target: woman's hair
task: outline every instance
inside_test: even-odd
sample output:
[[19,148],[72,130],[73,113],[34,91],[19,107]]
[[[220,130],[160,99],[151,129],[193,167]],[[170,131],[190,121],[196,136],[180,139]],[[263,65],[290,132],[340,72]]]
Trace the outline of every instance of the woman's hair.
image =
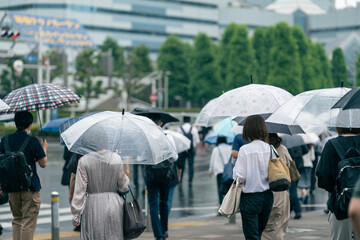
[[276,134],[278,133],[269,133],[268,136],[268,140],[269,144],[273,145],[276,148],[278,148],[280,145],[282,141],[282,139]]
[[252,141],[256,139],[257,139],[261,140],[265,142],[267,141],[268,131],[263,117],[259,115],[253,115],[246,118],[243,129],[243,139],[246,141]]
[[227,143],[227,140],[225,136],[219,136],[218,135],[217,140],[216,146],[222,143]]
[[336,130],[339,135],[346,134],[360,134],[360,128],[348,128],[336,127]]

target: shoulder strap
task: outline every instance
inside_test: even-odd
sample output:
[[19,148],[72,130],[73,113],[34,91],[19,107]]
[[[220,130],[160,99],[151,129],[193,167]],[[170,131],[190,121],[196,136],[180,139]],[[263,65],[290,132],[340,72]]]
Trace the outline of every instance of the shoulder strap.
[[180,126],[180,128],[184,134],[186,134],[182,126]]
[[9,144],[9,135],[7,135],[6,137],[5,135],[4,142],[5,153],[7,153],[11,152],[11,150]]
[[191,134],[192,130],[192,126],[191,126],[189,131],[188,134]]
[[342,161],[345,158],[346,154],[346,153],[343,147],[336,138],[331,139],[329,140],[334,147],[337,153],[341,159]]
[[272,158],[272,153],[274,153],[277,159],[279,156],[272,145],[270,144],[269,143],[270,149],[270,161]]
[[21,152],[23,152],[26,147],[28,143],[31,138],[31,136],[27,135],[25,139],[24,140],[24,141],[20,147],[18,151]]

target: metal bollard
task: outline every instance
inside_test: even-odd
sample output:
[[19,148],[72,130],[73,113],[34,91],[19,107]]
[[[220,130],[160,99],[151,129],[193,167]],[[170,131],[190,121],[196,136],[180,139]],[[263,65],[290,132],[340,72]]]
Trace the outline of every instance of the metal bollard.
[[59,240],[59,229],[60,231],[59,222],[59,193],[54,191],[51,194],[51,235],[52,235],[51,239],[54,240]]
[[150,211],[148,201],[148,192],[146,188],[145,190],[145,208],[146,224],[146,231],[148,232],[152,232],[152,227],[151,222]]

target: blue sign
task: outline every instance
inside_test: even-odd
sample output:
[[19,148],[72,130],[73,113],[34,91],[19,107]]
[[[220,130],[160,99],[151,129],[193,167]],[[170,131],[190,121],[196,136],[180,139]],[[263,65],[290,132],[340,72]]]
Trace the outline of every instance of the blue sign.
[[37,55],[27,55],[25,60],[26,60],[27,63],[37,63]]
[[31,15],[16,13],[9,13],[10,17],[18,28],[21,34],[20,37],[21,39],[30,43],[36,43],[39,41],[39,37],[41,35],[42,43],[51,47],[72,47],[76,48],[81,47],[96,48],[96,44],[92,40],[85,30],[85,29],[77,20],[73,19],[60,18],[52,17],[45,17],[41,16]]

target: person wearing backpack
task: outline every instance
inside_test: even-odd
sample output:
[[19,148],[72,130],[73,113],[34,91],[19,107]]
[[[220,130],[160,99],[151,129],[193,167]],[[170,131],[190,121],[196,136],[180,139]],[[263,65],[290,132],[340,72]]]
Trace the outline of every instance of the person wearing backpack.
[[189,173],[189,187],[192,187],[193,178],[194,174],[194,159],[196,154],[196,150],[200,142],[200,140],[197,128],[190,123],[190,117],[188,116],[184,116],[183,121],[183,125],[179,127],[177,131],[185,136],[189,139],[191,140],[191,142],[190,149],[186,152],[180,154],[178,160],[182,170],[181,173],[181,181],[182,183],[183,176],[185,169],[185,164],[186,160],[188,161]]
[[[168,227],[169,205],[168,199],[169,197],[169,191],[173,180],[177,178],[176,172],[176,168],[174,168],[175,161],[179,158],[176,149],[174,140],[171,135],[167,134],[166,136],[173,147],[174,147],[170,158],[155,165],[148,165],[144,166],[145,178],[145,182],[147,187],[148,195],[148,201],[150,212],[151,224],[153,231],[154,236],[156,240],[165,240],[168,236]],[[161,128],[162,124],[161,118],[160,114],[153,113],[147,116],[157,125]]]
[[[339,135],[338,137],[331,139],[325,144],[321,157],[316,170],[316,175],[318,178],[318,187],[324,189],[330,193],[327,204],[329,211],[329,221],[330,225],[331,239],[336,240],[343,240],[352,239],[353,229],[347,213],[348,209],[348,205],[341,205],[341,203],[349,201],[351,199],[343,199],[339,198],[343,190],[347,187],[343,186],[339,180],[347,176],[351,176],[353,172],[358,175],[358,167],[352,168],[351,166],[349,171],[342,171],[338,168],[350,158],[355,157],[359,158],[357,150],[360,149],[360,128],[343,128],[337,127],[336,130]],[[346,184],[351,184],[351,181],[345,180]],[[343,194],[351,198],[351,195]],[[342,176],[342,172],[347,174]],[[353,158],[355,162],[357,158]],[[352,186],[346,186],[350,188]]]
[[228,162],[230,157],[231,157],[231,146],[227,144],[227,141],[225,136],[218,136],[216,146],[212,151],[210,159],[209,172],[209,176],[210,178],[213,174],[216,178],[218,194],[219,206],[221,206],[224,195],[221,190],[223,173],[224,169],[224,165]]
[[[41,142],[36,138],[28,135],[32,126],[33,121],[33,117],[31,113],[24,111],[16,112],[14,119],[17,130],[16,132],[2,138],[0,145],[0,153],[4,154],[9,146],[11,153],[19,150],[24,142],[26,143],[23,152],[27,163],[31,169],[30,179],[31,179],[29,187],[25,190],[23,182],[17,182],[13,185],[15,190],[10,188],[6,190],[0,187],[0,195],[2,195],[2,190],[6,191],[9,195],[9,203],[13,217],[12,224],[13,240],[33,239],[34,232],[36,227],[37,219],[39,212],[41,200],[40,193],[41,186],[39,177],[37,173],[36,162],[38,163],[40,167],[45,168],[47,164],[47,158],[46,153],[48,146],[47,140],[41,140]],[[14,181],[15,178],[6,179],[2,178],[1,183],[3,187],[7,184],[5,181]],[[17,171],[24,171],[24,169],[17,169]],[[17,190],[16,187],[22,189],[24,190]]]

